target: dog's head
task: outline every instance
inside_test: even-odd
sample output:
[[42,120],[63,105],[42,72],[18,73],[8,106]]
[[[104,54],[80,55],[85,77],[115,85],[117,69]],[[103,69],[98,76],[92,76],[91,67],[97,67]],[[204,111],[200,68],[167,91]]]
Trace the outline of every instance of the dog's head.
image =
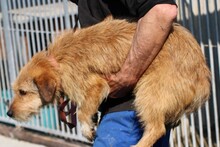
[[45,52],[41,52],[37,54],[36,54],[29,63],[25,65],[19,74],[14,84],[13,85],[14,96],[11,106],[10,104],[9,112],[8,110],[7,115],[19,121],[25,121],[29,119],[31,115],[37,114],[42,106],[53,102],[58,90],[59,80],[55,71],[55,69],[47,58],[47,56]]

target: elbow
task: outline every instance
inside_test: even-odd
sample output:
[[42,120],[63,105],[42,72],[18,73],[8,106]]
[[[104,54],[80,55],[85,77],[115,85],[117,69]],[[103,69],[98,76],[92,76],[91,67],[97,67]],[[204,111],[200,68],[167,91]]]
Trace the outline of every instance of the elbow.
[[176,5],[166,4],[159,4],[155,6],[151,9],[155,9],[153,10],[157,12],[158,13],[154,13],[157,15],[158,19],[163,19],[165,21],[169,23],[169,22],[172,23],[176,20],[178,13],[178,7]]
[[147,12],[139,21],[142,21],[142,19],[149,19],[154,20],[158,22],[164,23],[171,24],[176,20],[178,12],[178,9],[176,5],[166,4],[158,4],[156,5]]
[[168,13],[167,16],[168,18],[167,19],[172,22],[174,22],[177,18],[178,13],[178,9],[176,5],[171,5],[167,8],[171,11],[166,12]]

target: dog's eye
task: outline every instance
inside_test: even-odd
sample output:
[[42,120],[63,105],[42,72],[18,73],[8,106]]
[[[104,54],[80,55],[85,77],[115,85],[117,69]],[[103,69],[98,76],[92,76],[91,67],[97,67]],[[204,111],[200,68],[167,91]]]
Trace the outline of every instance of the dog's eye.
[[23,96],[26,95],[27,92],[23,90],[19,90],[19,94]]

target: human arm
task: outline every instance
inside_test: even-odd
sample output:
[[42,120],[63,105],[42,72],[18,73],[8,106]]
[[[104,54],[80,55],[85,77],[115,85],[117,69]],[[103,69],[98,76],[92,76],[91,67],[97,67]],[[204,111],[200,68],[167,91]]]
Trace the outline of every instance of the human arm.
[[120,71],[107,77],[108,83],[111,89],[109,97],[114,98],[123,97],[133,89],[139,79],[152,62],[162,47],[170,31],[173,22],[176,18],[177,14],[177,9],[176,5],[164,4],[155,5],[148,13],[138,20],[137,27],[136,31],[134,35],[133,40],[130,51]]

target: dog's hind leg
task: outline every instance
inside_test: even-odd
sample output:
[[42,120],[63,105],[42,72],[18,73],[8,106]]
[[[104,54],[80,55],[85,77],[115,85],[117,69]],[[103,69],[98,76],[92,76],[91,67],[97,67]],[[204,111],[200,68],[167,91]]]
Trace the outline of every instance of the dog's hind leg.
[[153,146],[156,141],[166,133],[165,122],[165,117],[164,110],[166,105],[165,101],[167,100],[163,97],[159,97],[161,96],[157,94],[159,88],[154,88],[150,87],[154,84],[149,84],[146,82],[142,82],[144,83],[139,84],[137,88],[134,92],[136,97],[135,98],[134,104],[140,121],[142,125],[143,129],[144,132],[142,137],[139,141],[134,147],[149,147]]
[[[163,121],[161,120],[160,122],[159,118],[156,120],[151,120],[144,122],[143,121],[145,127],[144,128],[144,132],[142,137],[136,145],[132,147],[152,147],[156,141],[166,133],[166,129]],[[146,122],[148,124],[145,124]]]
[[97,113],[99,106],[103,100],[105,98],[106,98],[109,92],[109,88],[110,89],[106,81],[98,76],[94,75],[90,76],[89,75],[88,82],[89,80],[89,85],[86,91],[85,96],[85,100],[78,109],[78,116],[79,120],[81,123],[82,132],[85,137],[91,141],[92,141],[95,134],[94,130],[95,124],[93,121],[92,117]]

